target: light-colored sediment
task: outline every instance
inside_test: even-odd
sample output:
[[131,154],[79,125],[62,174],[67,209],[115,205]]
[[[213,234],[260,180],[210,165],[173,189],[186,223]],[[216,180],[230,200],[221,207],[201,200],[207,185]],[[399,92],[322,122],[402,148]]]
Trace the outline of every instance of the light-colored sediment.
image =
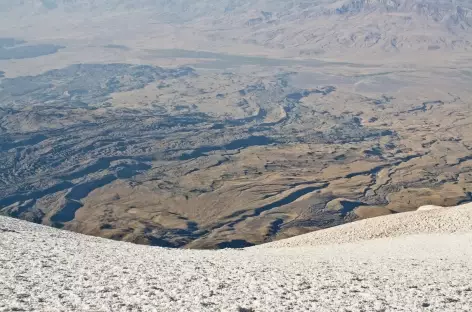
[[259,311],[470,311],[472,307],[472,283],[470,279],[472,266],[472,205],[465,205],[460,207],[430,210],[374,218],[261,246],[240,250],[205,251],[164,249],[107,240],[54,229],[0,216],[0,311]]

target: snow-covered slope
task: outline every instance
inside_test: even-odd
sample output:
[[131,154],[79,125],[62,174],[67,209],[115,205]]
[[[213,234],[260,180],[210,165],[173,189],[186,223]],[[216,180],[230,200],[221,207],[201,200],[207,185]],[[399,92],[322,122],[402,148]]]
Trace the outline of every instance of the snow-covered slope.
[[470,311],[472,307],[472,286],[470,280],[472,249],[472,205],[465,205],[456,208],[429,210],[371,219],[257,247],[239,250],[206,251],[162,249],[106,240],[58,230],[0,216],[0,311],[276,311]]

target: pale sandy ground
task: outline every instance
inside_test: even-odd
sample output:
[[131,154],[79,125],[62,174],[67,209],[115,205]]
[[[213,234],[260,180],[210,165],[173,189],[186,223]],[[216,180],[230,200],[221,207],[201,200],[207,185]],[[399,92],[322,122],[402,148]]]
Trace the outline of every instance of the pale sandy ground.
[[472,204],[460,207],[401,214],[362,221],[262,246],[240,250],[208,251],[172,250],[111,241],[58,230],[11,219],[0,217],[0,311],[247,311],[472,311]]

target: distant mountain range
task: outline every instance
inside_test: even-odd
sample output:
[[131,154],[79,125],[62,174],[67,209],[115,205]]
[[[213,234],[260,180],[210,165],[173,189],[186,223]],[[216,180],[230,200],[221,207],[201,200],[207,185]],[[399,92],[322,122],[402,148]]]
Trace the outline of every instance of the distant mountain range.
[[468,50],[472,48],[472,0],[350,0],[293,1],[273,0],[224,0],[220,1],[212,0],[199,1],[181,0],[139,0],[135,1],[115,0],[102,1],[92,0],[27,0],[19,2],[0,0],[0,9],[16,21],[9,24],[14,27],[23,21],[46,16],[69,15],[86,18],[107,16],[108,20],[115,18],[125,20],[142,15],[141,21],[163,24],[178,25],[184,24],[201,33],[206,39],[227,44],[245,43],[268,48],[297,50],[300,56],[316,55],[348,49],[369,49],[388,52],[428,50]]

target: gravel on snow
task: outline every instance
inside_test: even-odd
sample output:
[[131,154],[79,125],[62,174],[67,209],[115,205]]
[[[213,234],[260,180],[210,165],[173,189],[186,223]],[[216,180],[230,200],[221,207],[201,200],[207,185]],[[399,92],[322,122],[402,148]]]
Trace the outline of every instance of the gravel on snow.
[[370,219],[265,245],[239,250],[202,251],[188,250],[174,250],[112,241],[59,230],[0,216],[0,311],[233,311],[237,312],[260,311],[472,311],[472,205],[466,205],[455,208],[446,208]]

